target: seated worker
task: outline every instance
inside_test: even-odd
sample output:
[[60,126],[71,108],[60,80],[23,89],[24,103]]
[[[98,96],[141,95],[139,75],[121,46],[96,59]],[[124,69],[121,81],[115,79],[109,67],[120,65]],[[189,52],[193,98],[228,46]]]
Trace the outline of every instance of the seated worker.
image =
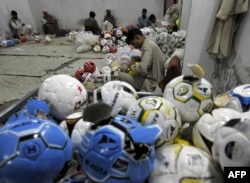
[[113,26],[114,28],[116,25],[116,21],[114,17],[111,13],[111,10],[107,9],[106,12],[106,14],[104,18],[104,23],[106,21],[110,22]]
[[95,18],[96,15],[94,11],[90,11],[89,14],[89,18],[85,19],[84,23],[85,29],[85,31],[91,31],[93,34],[100,35],[102,31],[96,19]]
[[146,27],[150,26],[149,25],[149,20],[147,16],[147,9],[143,8],[142,11],[142,15],[139,17],[138,18],[137,22],[138,21],[137,27],[140,29]]
[[153,14],[152,13],[149,17],[149,26],[153,28],[156,27],[162,27],[161,20],[157,20],[155,15]]
[[137,62],[133,60],[127,65],[128,69],[133,71],[137,74],[133,75],[125,72],[118,72],[118,80],[124,81],[132,85],[137,91],[154,92],[160,89],[158,85],[159,82],[162,81],[165,72],[163,55],[159,47],[155,42],[148,38],[142,33],[140,29],[136,28],[132,28],[134,29],[129,30],[127,36],[126,42],[131,45],[135,48],[141,50],[141,61]]
[[43,14],[43,18],[42,20],[43,26],[42,26],[44,34],[55,34],[55,32],[58,28],[58,26],[57,21],[55,17],[48,13],[46,9],[44,9],[42,10]]
[[31,34],[32,34],[32,32],[31,25],[28,25],[22,22],[20,18],[18,17],[18,13],[14,10],[12,10],[11,13],[11,18],[9,22],[9,24],[11,31],[13,35],[13,38],[19,39],[21,35],[22,36],[26,36],[28,40],[32,40],[32,38],[33,38]]

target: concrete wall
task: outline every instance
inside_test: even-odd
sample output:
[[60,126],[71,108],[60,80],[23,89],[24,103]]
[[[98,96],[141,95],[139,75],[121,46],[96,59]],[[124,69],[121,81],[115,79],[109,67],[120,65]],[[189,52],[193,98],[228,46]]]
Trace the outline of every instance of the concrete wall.
[[[219,94],[227,91],[233,88],[238,85],[250,83],[250,64],[249,60],[250,52],[249,54],[250,40],[249,34],[250,26],[250,15],[249,11],[246,13],[241,22],[235,36],[231,56],[226,60],[220,61],[215,59],[210,55],[206,51],[207,43],[213,27],[215,20],[215,16],[220,5],[220,1],[216,0],[192,0],[190,10],[190,16],[188,22],[188,27],[185,50],[184,63],[183,73],[191,73],[187,66],[188,63],[197,63],[202,66],[205,70],[205,78],[211,82],[214,88],[214,93]],[[182,9],[188,9],[187,6]]]
[[242,20],[239,25],[239,28],[234,38],[234,42],[231,55],[227,60],[219,61],[220,60],[215,60],[215,65],[213,74],[211,78],[211,81],[214,86],[216,92],[218,93],[222,93],[231,89],[235,87],[236,86],[244,84],[250,84],[250,64],[249,60],[250,54],[250,39],[249,35],[250,25],[250,12],[248,11],[244,16]]
[[131,24],[137,24],[137,17],[141,15],[142,8],[148,8],[148,15],[153,13],[159,18],[163,17],[164,4],[164,0],[104,0],[52,0],[0,0],[0,27],[5,30],[8,28],[7,23],[10,17],[10,12],[12,9],[16,10],[19,14],[20,18],[25,22],[32,25],[33,27],[41,30],[42,9],[47,9],[49,13],[53,15],[58,18],[58,23],[60,28],[64,28],[75,29],[83,27],[78,24],[79,21],[89,16],[89,11],[94,10],[96,13],[96,18],[101,26],[101,24],[105,14],[106,9],[111,9],[112,12],[117,19],[117,23],[126,25]]
[[5,30],[9,30],[9,28],[8,23],[10,18],[10,14],[11,10],[15,10],[18,12],[18,16],[20,17],[22,21],[33,26],[34,27],[36,27],[36,24],[33,18],[32,17],[32,12],[28,0],[20,0],[22,1],[16,0],[0,0],[0,29]]
[[217,10],[219,0],[192,0],[191,7],[190,15],[188,25],[188,29],[186,41],[185,52],[184,62],[183,69],[183,73],[192,73],[187,66],[188,63],[194,64],[197,63],[202,66],[205,70],[205,78],[210,80],[214,67],[214,62],[206,52],[206,47],[208,39],[210,35],[215,18],[215,13]]
[[180,29],[183,30],[188,30],[189,21],[191,10],[192,0],[182,0],[182,8],[183,6],[181,13],[181,20]]

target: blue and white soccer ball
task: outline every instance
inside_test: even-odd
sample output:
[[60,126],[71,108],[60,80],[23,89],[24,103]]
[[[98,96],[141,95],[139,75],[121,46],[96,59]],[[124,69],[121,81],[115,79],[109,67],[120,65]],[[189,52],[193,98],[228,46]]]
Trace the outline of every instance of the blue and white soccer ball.
[[54,178],[58,176],[66,166],[72,159],[72,145],[70,140],[64,131],[56,124],[50,121],[36,118],[28,118],[7,124],[0,129],[0,182],[9,183],[25,183],[29,182],[36,183],[40,182],[52,183]]
[[232,108],[239,111],[240,112],[244,112],[249,111],[250,107],[250,84],[243,84],[245,85],[240,85],[234,88],[229,91],[230,100],[226,107]]
[[166,86],[164,90],[163,96],[175,105],[178,109],[180,113],[181,117],[183,123],[192,123],[197,121],[203,114],[207,112],[211,112],[214,106],[213,97],[213,88],[211,84],[205,79],[204,78],[200,78],[200,79],[190,75],[190,76],[186,75],[182,75],[175,78],[169,82]]
[[119,115],[115,115],[117,116],[108,121],[107,124],[101,126],[97,126],[97,128],[87,132],[80,146],[79,151],[81,162],[81,166],[83,170],[89,178],[91,180],[95,182],[110,183],[116,183],[120,182],[125,183],[143,183],[149,175],[152,170],[154,157],[155,153],[154,144],[161,132],[161,128],[157,125],[143,126],[135,119],[127,116]]

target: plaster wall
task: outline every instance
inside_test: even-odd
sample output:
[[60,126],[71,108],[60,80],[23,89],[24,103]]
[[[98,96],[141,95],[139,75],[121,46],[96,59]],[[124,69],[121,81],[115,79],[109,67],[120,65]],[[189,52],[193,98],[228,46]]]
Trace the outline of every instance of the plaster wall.
[[32,16],[32,12],[28,0],[0,0],[0,29],[5,30],[9,30],[9,28],[8,23],[10,18],[10,14],[11,10],[16,10],[18,13],[19,19],[20,17],[22,21],[30,25],[32,25],[32,27],[36,27],[36,24]]
[[[213,85],[216,92],[218,93],[222,93],[230,90],[237,86],[245,84],[250,84],[250,64],[249,60],[250,54],[249,50],[250,46],[250,39],[249,35],[250,25],[250,13],[249,11],[243,15],[242,20],[239,25],[237,32],[235,34],[234,41],[231,54],[229,58],[225,60],[215,60],[215,65],[213,74],[211,78],[211,81]],[[249,91],[248,88],[247,91]]]
[[250,84],[250,64],[249,60],[250,52],[249,54],[250,40],[249,34],[250,26],[250,15],[249,11],[244,14],[240,23],[237,31],[234,37],[234,41],[232,46],[232,50],[231,54],[229,58],[224,60],[220,60],[216,59],[212,56],[206,52],[207,44],[214,24],[216,19],[216,14],[220,5],[221,1],[215,0],[192,0],[190,8],[190,16],[189,16],[185,49],[184,61],[183,68],[183,73],[191,73],[187,65],[189,63],[193,64],[197,63],[202,66],[205,70],[205,79],[211,82],[213,86],[215,94],[220,94],[226,92],[235,87],[242,84]]
[[217,10],[219,2],[218,0],[192,0],[190,8],[191,9],[188,24],[186,42],[185,49],[185,53],[183,67],[183,73],[191,73],[187,65],[188,63],[193,64],[197,63],[202,66],[205,70],[205,78],[210,80],[214,67],[214,60],[207,54],[206,49],[207,44],[212,28],[215,18],[215,13]]
[[181,19],[180,28],[182,30],[188,30],[189,21],[191,10],[192,0],[182,0],[182,6],[181,17],[180,21]]
[[28,0],[1,0],[0,3],[0,25],[1,29],[8,29],[7,23],[10,17],[10,12],[12,9],[16,10],[19,14],[20,18],[25,22],[40,30],[41,28],[42,9],[47,9],[49,13],[55,16],[58,20],[59,27],[62,29],[75,29],[83,27],[79,22],[84,19],[88,17],[90,11],[96,11],[96,18],[100,26],[103,20],[105,13],[106,9],[111,9],[111,11],[116,18],[118,25],[124,24],[125,25],[132,24],[136,24],[138,16],[140,16],[142,8],[147,8],[148,12],[148,16],[153,12],[157,18],[162,18],[164,9],[164,0],[128,0],[124,1],[120,0],[74,0],[75,1],[69,0]]

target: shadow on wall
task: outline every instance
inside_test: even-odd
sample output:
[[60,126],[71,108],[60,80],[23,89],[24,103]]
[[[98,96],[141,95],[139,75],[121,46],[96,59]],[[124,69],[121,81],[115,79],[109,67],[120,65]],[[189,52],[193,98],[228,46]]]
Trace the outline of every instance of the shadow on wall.
[[221,94],[230,90],[239,85],[245,84],[249,83],[250,79],[250,67],[245,65],[242,60],[241,55],[234,51],[233,53],[232,51],[232,56],[227,59],[223,60],[216,60],[215,62],[214,71],[211,78],[211,83],[213,86],[215,96],[216,95]]

